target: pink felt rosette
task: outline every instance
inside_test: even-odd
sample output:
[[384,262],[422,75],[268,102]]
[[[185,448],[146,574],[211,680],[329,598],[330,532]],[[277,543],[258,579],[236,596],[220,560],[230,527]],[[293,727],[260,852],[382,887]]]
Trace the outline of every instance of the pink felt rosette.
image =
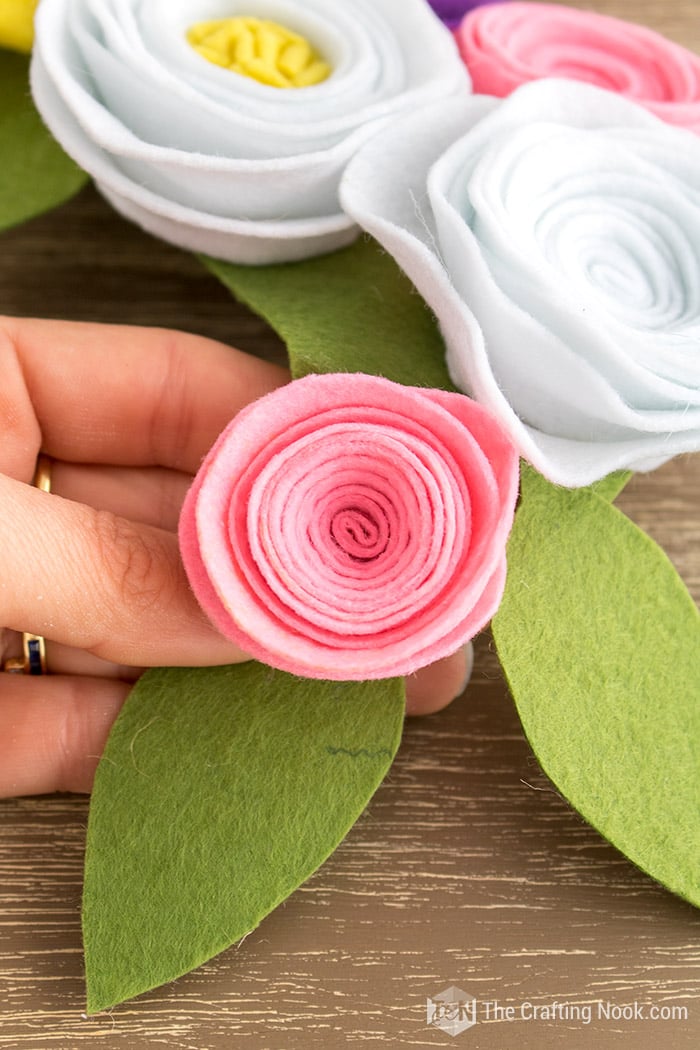
[[492,6],[479,7],[465,17],[456,31],[458,46],[471,75],[475,93],[504,97],[526,82],[546,77],[561,77],[585,81],[623,95],[643,106],[667,122],[700,132],[700,57],[647,28],[612,17],[553,4],[530,2],[509,2]]
[[512,523],[518,480],[517,454],[492,414],[463,395],[401,386],[387,380],[362,374],[311,375],[269,394],[242,411],[225,430],[207,456],[187,496],[180,520],[180,542],[185,568],[200,604],[221,632],[254,657],[283,670],[310,678],[361,680],[407,674],[455,651],[488,622],[499,605],[505,578],[505,544]]

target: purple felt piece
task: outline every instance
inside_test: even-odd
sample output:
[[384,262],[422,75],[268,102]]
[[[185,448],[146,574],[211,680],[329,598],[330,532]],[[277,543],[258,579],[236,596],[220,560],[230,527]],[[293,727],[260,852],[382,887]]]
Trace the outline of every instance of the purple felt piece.
[[456,28],[459,24],[464,16],[475,8],[491,3],[500,3],[504,0],[429,0],[430,5],[439,17],[451,28]]

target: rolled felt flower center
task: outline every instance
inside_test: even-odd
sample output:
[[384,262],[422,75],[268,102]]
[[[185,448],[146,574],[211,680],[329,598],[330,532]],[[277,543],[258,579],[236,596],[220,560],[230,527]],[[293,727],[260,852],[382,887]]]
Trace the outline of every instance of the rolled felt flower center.
[[305,37],[275,22],[247,16],[239,16],[194,24],[187,32],[187,40],[199,54],[212,63],[276,88],[298,88],[311,86],[327,79],[333,70]]
[[[280,618],[303,615],[309,632],[336,630],[340,619],[346,620],[343,635],[354,634],[357,642],[378,630],[391,631],[415,614],[416,599],[428,606],[439,597],[457,562],[467,555],[471,531],[469,494],[446,450],[428,454],[430,434],[399,433],[380,411],[372,420],[372,441],[356,433],[357,422],[325,425],[320,434],[302,435],[287,431],[284,438],[295,437],[290,446],[279,450],[256,475],[247,498],[233,502],[229,541],[233,550],[239,545],[241,504],[246,507],[251,554],[251,580],[261,572],[266,581],[267,599]],[[245,561],[243,547],[238,554]]]
[[386,549],[390,533],[390,526],[386,515],[369,496],[362,500],[360,496],[355,496],[355,505],[345,505],[344,501],[339,507],[331,512],[329,523],[329,533],[334,544],[351,559],[362,562],[377,559]]

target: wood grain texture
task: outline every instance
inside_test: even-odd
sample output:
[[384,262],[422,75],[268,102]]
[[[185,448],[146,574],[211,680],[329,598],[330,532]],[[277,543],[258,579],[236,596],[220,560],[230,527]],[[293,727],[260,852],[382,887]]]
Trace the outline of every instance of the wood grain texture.
[[[0,1050],[66,1050],[128,1048],[295,1050],[300,1048],[465,1046],[482,1050],[645,1047],[695,1048],[700,1040],[700,912],[667,893],[633,867],[574,814],[538,769],[509,700],[488,636],[478,642],[475,675],[465,697],[443,714],[410,725],[392,774],[359,824],[324,868],[240,945],[174,984],[95,1018],[84,1018],[79,916],[87,800],[65,796],[0,802]],[[118,219],[90,188],[74,203],[2,237],[0,307],[7,313],[174,326],[208,335],[266,355],[281,355],[280,343],[187,255],[159,243]],[[700,456],[683,458],[648,476],[636,476],[618,503],[663,545],[700,602]],[[598,1002],[686,1007],[685,1020],[484,1022],[452,1041],[425,1026],[425,998],[453,983],[478,997],[505,1005]],[[599,0],[586,6],[646,23],[700,51],[700,0]]]

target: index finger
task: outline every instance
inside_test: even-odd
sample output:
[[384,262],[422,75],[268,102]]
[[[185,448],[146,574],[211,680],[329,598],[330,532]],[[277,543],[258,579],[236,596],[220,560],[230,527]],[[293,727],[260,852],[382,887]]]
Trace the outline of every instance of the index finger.
[[128,466],[162,466],[195,473],[203,456],[224,427],[243,406],[289,380],[287,370],[203,337],[163,329],[26,319],[0,318],[0,374],[4,377],[0,402],[0,425],[3,437],[0,472],[28,482],[39,448],[56,459]]

